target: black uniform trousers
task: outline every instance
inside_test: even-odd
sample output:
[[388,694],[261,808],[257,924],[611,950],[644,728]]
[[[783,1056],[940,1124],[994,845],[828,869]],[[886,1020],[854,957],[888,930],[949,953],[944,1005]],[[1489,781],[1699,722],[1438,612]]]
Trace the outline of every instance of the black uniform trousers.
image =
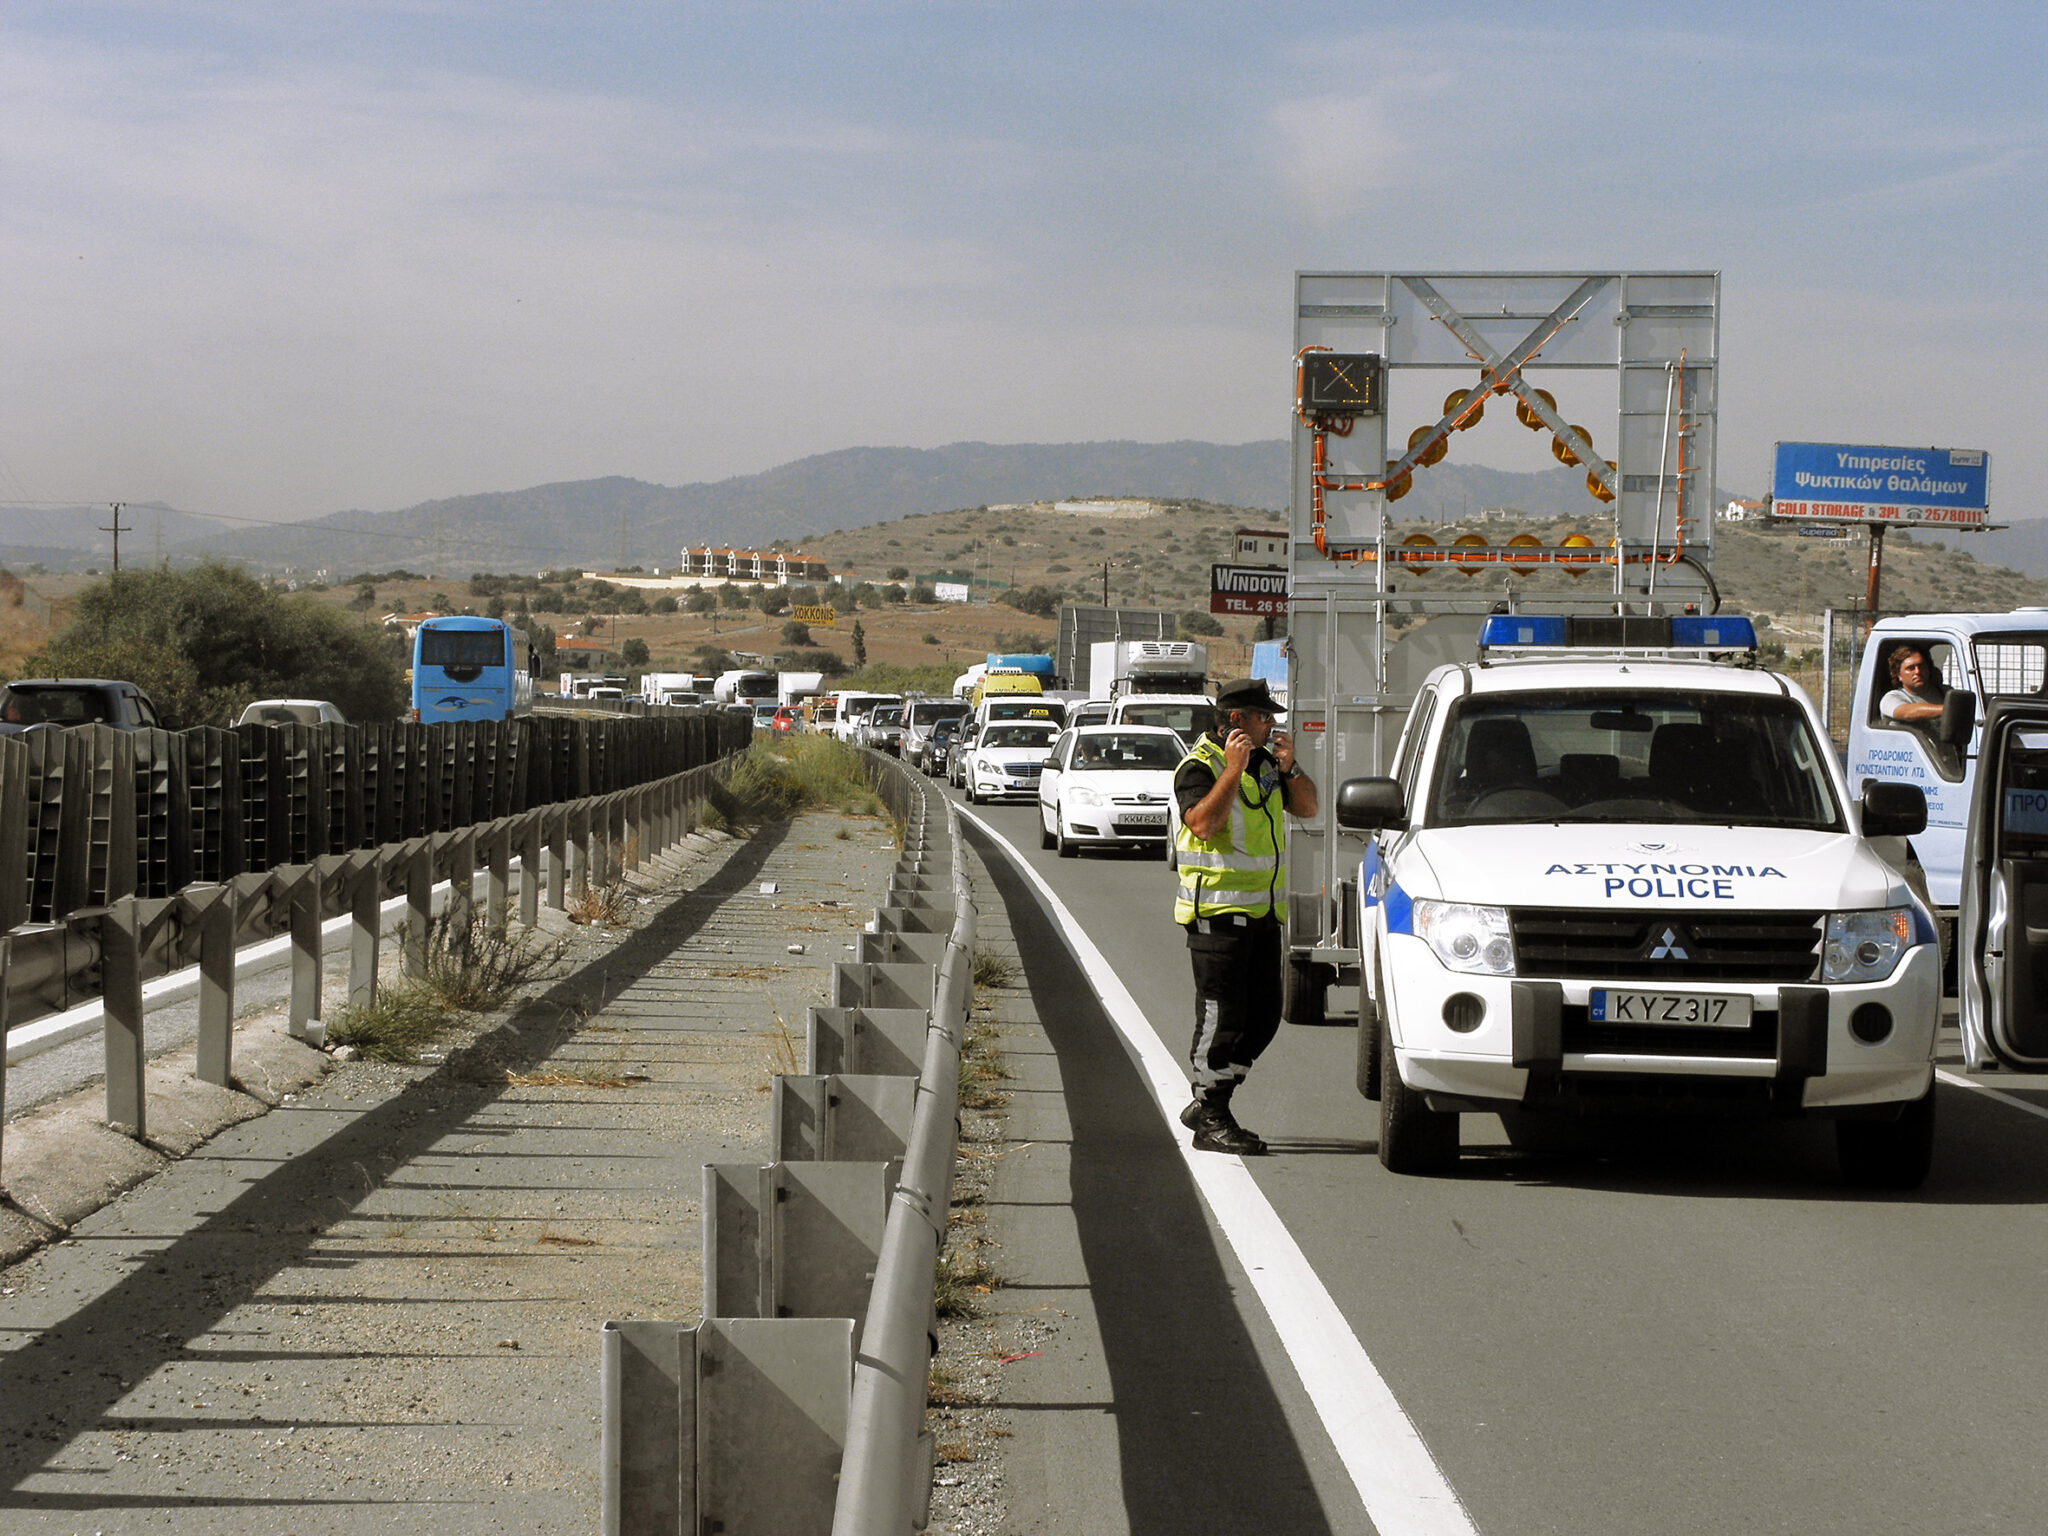
[[1262,917],[1200,917],[1186,927],[1196,992],[1196,1016],[1189,1058],[1198,1097],[1224,1099],[1246,1076],[1251,1066],[1276,1036],[1281,1014],[1282,924],[1270,914]]

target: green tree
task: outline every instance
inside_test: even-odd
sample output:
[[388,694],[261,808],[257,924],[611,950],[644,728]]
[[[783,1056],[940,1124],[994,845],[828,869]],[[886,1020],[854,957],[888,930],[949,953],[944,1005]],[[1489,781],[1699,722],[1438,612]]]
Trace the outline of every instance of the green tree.
[[620,653],[622,662],[627,668],[645,668],[650,662],[650,652],[647,643],[642,637],[628,637],[622,644]]
[[1062,595],[1056,590],[1039,584],[1023,589],[1009,588],[1000,596],[1000,601],[1021,611],[1039,617],[1050,618],[1058,611]]
[[81,592],[70,624],[29,665],[41,675],[114,677],[133,681],[149,693],[172,728],[224,723],[251,699],[292,696],[331,699],[353,721],[396,719],[406,702],[402,663],[394,661],[385,631],[342,609],[304,597],[276,593],[245,573],[222,563],[189,569],[122,573]]
[[857,669],[867,667],[867,652],[863,624],[856,618],[851,633],[851,641],[854,664]]

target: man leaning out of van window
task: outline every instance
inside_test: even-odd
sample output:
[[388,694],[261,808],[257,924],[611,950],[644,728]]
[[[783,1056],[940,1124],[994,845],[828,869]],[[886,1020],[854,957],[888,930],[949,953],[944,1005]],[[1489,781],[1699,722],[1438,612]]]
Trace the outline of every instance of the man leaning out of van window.
[[1895,687],[1880,699],[1880,713],[1887,719],[1903,722],[1912,722],[1938,719],[1942,713],[1948,690],[1924,650],[1905,645],[1893,652],[1888,661],[1888,669]]

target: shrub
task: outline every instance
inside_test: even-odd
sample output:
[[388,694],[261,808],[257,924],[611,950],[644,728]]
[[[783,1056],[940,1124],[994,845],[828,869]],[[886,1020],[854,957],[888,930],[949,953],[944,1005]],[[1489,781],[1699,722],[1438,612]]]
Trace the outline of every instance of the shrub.
[[71,623],[26,665],[26,675],[122,678],[146,690],[172,729],[221,723],[252,698],[286,696],[332,699],[351,720],[393,719],[405,708],[404,663],[393,660],[383,629],[342,608],[273,591],[244,572],[221,563],[188,569],[123,573],[94,584],[79,595]]

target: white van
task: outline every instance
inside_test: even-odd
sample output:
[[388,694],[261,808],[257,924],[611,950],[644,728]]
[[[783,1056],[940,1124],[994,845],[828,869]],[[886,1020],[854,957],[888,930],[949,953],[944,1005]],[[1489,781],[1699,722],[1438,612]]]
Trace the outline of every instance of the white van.
[[[1982,733],[1977,720],[1996,699],[2040,700],[2048,683],[2048,608],[2021,608],[2005,614],[1967,613],[1926,614],[1883,619],[1872,627],[1851,695],[1847,763],[1851,784],[1877,779],[1912,784],[1922,789],[1928,804],[1927,828],[1912,839],[1912,848],[1925,872],[1930,899],[1944,916],[1954,916],[1961,897],[1965,836]],[[1908,648],[1925,652],[1950,692],[1943,717],[1905,724],[1884,718],[1879,707],[1883,696],[1895,687],[1890,671],[1893,656]]]

